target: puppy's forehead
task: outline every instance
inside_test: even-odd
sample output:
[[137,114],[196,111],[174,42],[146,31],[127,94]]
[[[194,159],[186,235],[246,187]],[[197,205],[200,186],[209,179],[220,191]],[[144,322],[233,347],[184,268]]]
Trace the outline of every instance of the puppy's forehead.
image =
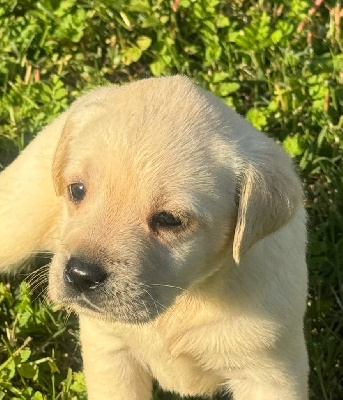
[[181,77],[147,80],[116,88],[112,87],[104,88],[98,92],[89,94],[89,103],[82,102],[75,107],[75,113],[79,115],[81,124],[88,129],[90,135],[99,138],[103,137],[113,143],[120,143],[121,139],[132,145],[138,144],[142,141],[148,141],[152,137],[156,140],[167,145],[171,141],[187,143],[209,132],[218,120],[216,110],[210,103],[206,97],[207,93],[187,80]]
[[70,146],[74,161],[78,160],[82,163],[96,162],[99,168],[103,167],[112,173],[117,170],[122,174],[148,175],[151,180],[155,177],[161,181],[165,175],[171,181],[194,179],[194,175],[205,178],[211,166],[208,150],[212,140],[219,130],[220,108],[213,105],[213,97],[209,98],[207,93],[183,77],[168,78],[147,80],[117,88],[109,87],[93,93],[87,97],[74,107],[74,124],[76,131],[73,135]]

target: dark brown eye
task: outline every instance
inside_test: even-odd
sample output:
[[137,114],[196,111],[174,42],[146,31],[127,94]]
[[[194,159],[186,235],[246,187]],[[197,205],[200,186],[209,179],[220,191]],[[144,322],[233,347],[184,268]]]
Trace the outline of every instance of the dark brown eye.
[[85,196],[86,192],[85,185],[81,182],[77,182],[79,183],[75,183],[68,185],[70,198],[73,202],[78,202],[82,201]]
[[151,227],[154,230],[161,228],[163,228],[168,229],[177,227],[182,225],[182,222],[180,218],[168,212],[164,211],[162,211],[152,216],[150,221]]

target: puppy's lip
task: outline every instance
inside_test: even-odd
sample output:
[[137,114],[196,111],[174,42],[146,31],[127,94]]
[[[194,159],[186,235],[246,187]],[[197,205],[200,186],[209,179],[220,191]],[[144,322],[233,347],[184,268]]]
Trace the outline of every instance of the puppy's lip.
[[72,301],[66,301],[61,305],[70,307],[78,315],[82,315],[96,319],[103,320],[115,323],[126,323],[130,324],[139,325],[149,323],[155,318],[148,317],[142,318],[138,318],[132,314],[130,317],[112,313],[101,309],[96,306],[89,303],[83,299],[74,300]]
[[60,303],[63,307],[67,307],[72,309],[75,313],[79,315],[83,315],[97,319],[109,321],[113,322],[117,322],[133,324],[142,324],[149,323],[155,319],[158,315],[139,317],[135,314],[127,315],[120,313],[115,313],[101,308],[88,299],[85,295],[81,294],[81,295],[65,298]]
[[92,311],[102,314],[105,312],[99,307],[91,301],[82,293],[79,300],[78,301],[78,305],[85,308],[89,309]]
[[81,294],[77,296],[69,297],[64,298],[61,302],[63,306],[72,308],[73,309],[79,313],[79,312],[86,311],[91,311],[97,314],[104,314],[105,312],[98,306],[91,301],[82,293]]

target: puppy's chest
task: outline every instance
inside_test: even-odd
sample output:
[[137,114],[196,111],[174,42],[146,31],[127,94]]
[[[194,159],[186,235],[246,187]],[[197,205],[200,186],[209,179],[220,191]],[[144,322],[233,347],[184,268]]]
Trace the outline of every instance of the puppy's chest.
[[218,372],[205,366],[208,361],[206,352],[200,351],[201,355],[195,357],[184,343],[187,343],[187,339],[184,335],[182,342],[172,343],[162,336],[155,332],[150,331],[146,332],[141,331],[136,337],[136,341],[130,340],[130,345],[133,354],[151,373],[163,389],[171,391],[176,391],[183,395],[201,395],[213,393],[220,384],[223,383],[223,379]]

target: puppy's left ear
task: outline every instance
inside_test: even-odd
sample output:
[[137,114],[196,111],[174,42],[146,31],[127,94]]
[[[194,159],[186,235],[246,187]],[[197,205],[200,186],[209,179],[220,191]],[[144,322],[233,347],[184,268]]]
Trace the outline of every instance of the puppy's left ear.
[[253,162],[242,163],[241,171],[238,184],[238,213],[233,244],[233,257],[236,263],[239,264],[246,252],[257,242],[266,236],[276,231],[286,224],[293,216],[302,203],[303,197],[301,185],[299,178],[295,174],[291,160],[275,143],[272,143],[267,154],[262,154],[263,159]]

